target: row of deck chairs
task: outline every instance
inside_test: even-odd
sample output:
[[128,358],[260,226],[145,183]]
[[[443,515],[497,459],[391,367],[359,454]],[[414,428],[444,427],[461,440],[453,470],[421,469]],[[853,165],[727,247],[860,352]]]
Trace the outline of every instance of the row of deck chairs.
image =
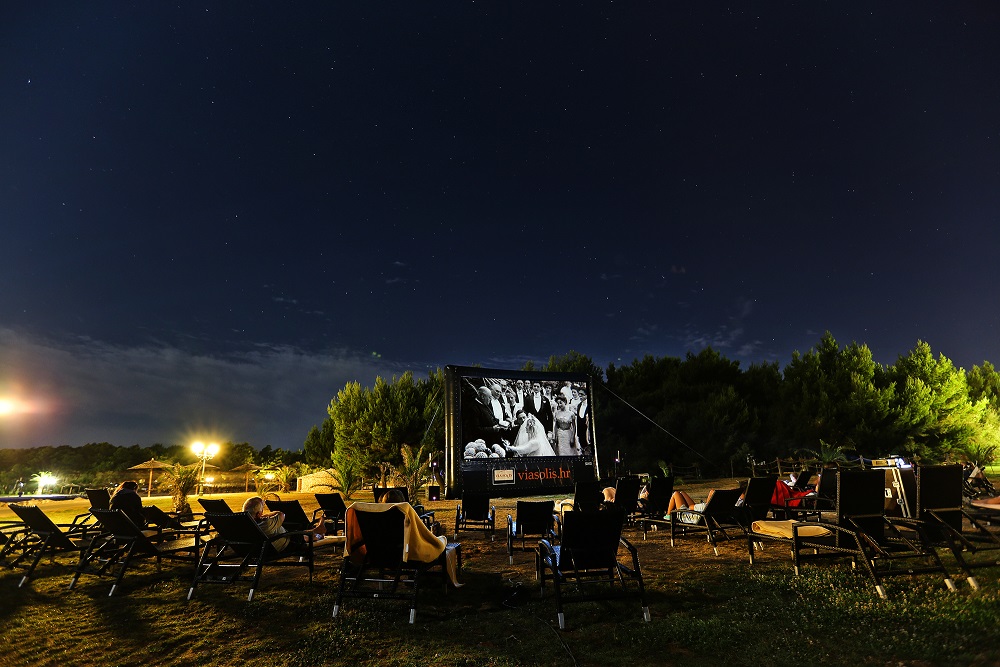
[[[651,527],[669,527],[671,542],[689,535],[704,536],[716,554],[721,541],[745,539],[751,565],[765,544],[779,543],[791,549],[794,571],[798,574],[806,563],[823,560],[847,559],[869,576],[879,597],[886,597],[884,579],[893,575],[930,573],[939,575],[950,590],[955,588],[954,581],[944,564],[938,551],[951,554],[972,588],[979,588],[972,569],[997,564],[996,558],[972,559],[972,554],[1000,549],[1000,538],[986,527],[984,520],[962,507],[962,470],[960,466],[927,466],[899,472],[910,477],[910,483],[899,484],[912,495],[903,505],[913,509],[910,516],[888,512],[886,470],[827,470],[816,493],[776,507],[770,503],[778,476],[772,475],[750,479],[744,489],[715,490],[702,510],[677,510],[667,518],[644,517],[638,521],[644,537]],[[742,492],[745,498],[741,506],[735,505]],[[768,520],[769,513],[779,520]]]
[[[119,511],[93,506],[87,514],[77,515],[71,524],[55,524],[39,507],[16,504],[9,505],[21,521],[0,526],[4,538],[0,547],[0,564],[25,571],[18,586],[28,583],[42,557],[69,554],[78,558],[70,587],[74,587],[82,575],[111,576],[113,581],[109,595],[114,595],[130,566],[140,559],[152,559],[160,566],[164,560],[182,561],[196,564],[194,579],[188,594],[189,599],[200,583],[250,581],[249,599],[253,599],[264,565],[293,565],[308,568],[311,581],[313,572],[315,538],[311,530],[312,522],[297,501],[268,501],[271,509],[286,512],[287,533],[269,539],[247,514],[233,511],[223,500],[201,498],[200,502],[206,511],[199,521],[184,521],[153,506],[142,507],[149,525],[141,527]],[[339,494],[318,494],[327,496],[319,501],[330,509],[326,517],[334,535],[342,527],[346,508]],[[287,548],[279,551],[272,544],[279,536],[292,538]]]

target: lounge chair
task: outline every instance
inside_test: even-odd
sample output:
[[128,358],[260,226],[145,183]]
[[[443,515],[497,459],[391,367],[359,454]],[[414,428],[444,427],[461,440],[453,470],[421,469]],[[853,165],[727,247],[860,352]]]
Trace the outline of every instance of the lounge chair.
[[194,563],[198,558],[201,545],[200,534],[195,530],[188,533],[188,537],[181,538],[178,533],[173,533],[176,538],[168,542],[154,541],[121,510],[95,509],[91,511],[105,533],[102,539],[93,541],[82,551],[79,563],[68,588],[73,589],[82,574],[107,575],[115,577],[109,593],[109,597],[114,594],[126,572],[135,559],[154,558],[159,569],[164,558]]
[[224,499],[218,499],[198,498],[197,501],[201,506],[205,513],[223,514],[228,513],[233,513],[232,509]]
[[633,515],[634,520],[638,521],[645,518],[662,519],[665,515],[673,492],[674,478],[671,476],[654,478],[650,479],[647,486],[648,491],[647,496]]
[[527,538],[547,539],[551,542],[556,542],[556,533],[553,528],[555,524],[554,507],[554,501],[527,501],[517,500],[514,517],[508,514],[507,519],[508,526],[507,549],[510,563],[513,564],[514,547],[516,540],[521,540],[521,551],[536,551],[534,546],[527,546]]
[[449,582],[456,584],[461,565],[460,544],[448,544],[444,537],[434,536],[418,518],[414,509],[407,503],[388,504],[354,503],[346,512],[345,555],[340,574],[340,582],[332,614],[335,619],[339,614],[344,598],[357,598],[407,600],[410,608],[409,623],[415,622],[419,582],[432,569],[439,567],[446,587]]
[[[834,520],[815,522],[755,522],[747,534],[750,563],[755,563],[755,545],[773,541],[791,545],[794,571],[798,576],[804,563],[812,561],[848,558],[857,567],[862,567],[872,581],[880,598],[887,597],[883,581],[885,577],[902,574],[937,573],[943,575],[946,586],[955,591],[954,583],[934,549],[930,546],[923,523],[910,519],[890,519],[884,516],[885,478],[883,470],[841,470],[836,473],[836,507]],[[829,483],[834,471],[825,472],[824,483]],[[769,532],[774,525],[786,532]]]
[[495,523],[496,507],[491,504],[489,495],[464,492],[463,496],[456,509],[456,518],[454,538],[457,541],[460,530],[483,530],[485,536],[489,537],[492,542],[495,538]]
[[85,489],[85,493],[91,505],[91,508],[98,509],[110,509],[111,493],[105,488],[97,488],[91,489]]
[[[196,587],[203,583],[217,583],[232,584],[245,581],[251,582],[247,600],[252,601],[265,566],[307,567],[311,583],[314,567],[314,534],[311,530],[303,531],[292,531],[269,537],[246,512],[233,513],[206,513],[205,518],[216,532],[216,536],[207,542],[202,551],[188,595],[189,600],[193,597]],[[279,552],[273,544],[283,538],[289,538],[287,546]]]
[[315,496],[321,510],[323,510],[324,518],[328,525],[327,532],[330,534],[336,535],[339,531],[344,529],[345,518],[347,507],[340,493],[316,493]]
[[12,569],[21,568],[26,571],[17,586],[21,587],[29,581],[42,557],[46,555],[54,556],[65,553],[78,554],[95,540],[100,539],[98,529],[95,524],[83,524],[81,517],[90,515],[80,515],[70,524],[55,524],[39,507],[13,503],[8,506],[21,520],[26,527],[23,531],[19,531],[10,544],[3,550],[11,556],[18,553],[7,566]]
[[314,511],[312,518],[308,516],[298,500],[265,500],[267,508],[273,512],[276,511],[284,513],[285,517],[283,524],[287,530],[297,531],[308,530],[312,528],[315,524],[316,517],[323,512],[321,508]]
[[[566,515],[561,545],[553,545],[547,539],[538,542],[538,576],[540,589],[544,592],[546,578],[550,578],[554,583],[557,617],[560,630],[565,628],[564,605],[569,602],[600,599],[627,593],[626,577],[636,582],[641,603],[644,621],[650,621],[650,615],[637,550],[621,535],[625,517],[621,511],[613,507],[597,512],[571,512]],[[626,549],[629,558],[626,564],[619,560],[619,547]],[[569,596],[566,589],[574,585],[578,594]],[[622,586],[619,591],[615,584]]]
[[625,522],[630,525],[635,517],[638,506],[638,497],[641,487],[641,481],[639,477],[635,476],[627,476],[617,480],[615,491],[614,506],[622,512],[625,518]]
[[[963,475],[961,465],[920,466],[916,471],[915,516],[928,524],[929,539],[934,543],[949,548],[973,589],[979,589],[979,584],[971,571],[976,568],[995,566],[1000,563],[993,552],[1000,550],[1000,535],[988,529],[985,521],[974,513],[963,509]],[[969,557],[980,553],[990,553],[990,558],[982,560],[973,560]]]
[[751,522],[766,519],[771,509],[771,501],[776,483],[778,479],[778,475],[766,475],[758,477],[750,477],[744,490],[743,513],[744,527],[748,527]]
[[740,520],[742,510],[736,504],[742,493],[741,489],[715,489],[701,511],[691,509],[673,511],[669,518],[671,546],[675,546],[676,539],[691,534],[705,534],[707,540],[712,546],[714,553],[718,555],[718,543],[719,539],[732,540],[738,533],[741,537],[744,533]]

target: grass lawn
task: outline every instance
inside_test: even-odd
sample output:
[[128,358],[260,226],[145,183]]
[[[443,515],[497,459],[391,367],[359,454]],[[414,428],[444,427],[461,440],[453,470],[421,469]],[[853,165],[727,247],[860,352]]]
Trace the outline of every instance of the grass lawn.
[[[745,540],[722,543],[717,558],[703,538],[688,538],[671,548],[666,532],[653,532],[645,542],[641,533],[627,528],[625,535],[639,549],[653,620],[644,624],[638,598],[567,605],[567,631],[557,629],[551,586],[539,597],[531,553],[515,553],[514,565],[509,565],[502,531],[492,543],[479,532],[462,534],[465,587],[444,594],[434,582],[420,592],[416,624],[410,627],[403,603],[346,600],[340,618],[331,619],[339,555],[323,555],[312,583],[300,568],[266,570],[253,603],[246,602],[247,585],[199,587],[192,602],[185,599],[191,576],[191,566],[165,563],[161,572],[148,562],[127,575],[114,598],[107,598],[110,581],[85,576],[73,591],[67,590],[74,560],[42,561],[32,582],[18,590],[19,573],[0,568],[0,665],[346,665],[386,667],[408,665],[681,665],[685,667],[784,664],[831,665],[1000,665],[1000,567],[977,571],[982,590],[974,591],[961,579],[958,592],[948,592],[940,579],[928,575],[887,579],[888,600],[879,600],[868,580],[845,564],[809,565],[795,578],[787,552],[770,545],[753,568],[748,565]],[[86,509],[86,501],[45,502],[45,511],[61,522]],[[453,528],[455,501],[428,503],[447,530]],[[734,479],[681,486],[698,499],[708,488],[736,486]],[[502,530],[515,501],[496,500]],[[298,498],[309,511],[317,505],[310,494],[282,494],[283,498]],[[237,509],[247,494],[223,496]],[[149,501],[169,510],[169,497]],[[6,507],[0,507],[0,520],[12,515]]]

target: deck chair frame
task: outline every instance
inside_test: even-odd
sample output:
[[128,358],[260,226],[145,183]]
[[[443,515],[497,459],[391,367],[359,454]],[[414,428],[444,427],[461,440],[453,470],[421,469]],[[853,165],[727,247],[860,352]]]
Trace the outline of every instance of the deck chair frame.
[[406,600],[409,604],[409,623],[414,624],[416,616],[418,592],[422,579],[427,572],[440,565],[444,580],[446,552],[430,563],[404,560],[404,530],[405,514],[398,505],[383,511],[364,511],[352,506],[348,511],[354,516],[346,519],[356,521],[362,538],[354,544],[349,544],[340,572],[339,585],[332,616],[338,618],[344,598],[359,598],[384,600]]
[[[572,512],[566,517],[561,544],[555,546],[545,539],[538,542],[537,576],[540,590],[544,595],[545,581],[551,579],[554,587],[558,625],[561,630],[565,629],[565,603],[604,599],[628,594],[628,579],[636,583],[644,621],[651,621],[637,549],[621,535],[626,517],[621,510],[613,507],[598,512]],[[622,562],[619,556],[621,548],[628,554],[627,562]],[[569,592],[572,587],[576,589],[576,595]]]
[[[905,574],[940,573],[948,589],[955,590],[954,583],[934,549],[930,547],[924,526],[919,521],[908,519],[890,519],[884,516],[885,478],[882,470],[838,470],[836,476],[836,500],[835,521],[796,522],[792,524],[791,539],[769,536],[751,531],[747,533],[750,564],[754,564],[754,548],[766,541],[775,541],[791,545],[794,573],[799,576],[804,563],[824,560],[849,559],[854,567],[862,567],[872,582],[879,597],[888,597],[883,582],[886,577]],[[806,525],[823,527],[830,532],[824,537],[803,536],[799,529]]]
[[81,557],[68,588],[73,589],[82,574],[91,574],[101,577],[108,575],[114,578],[108,597],[113,596],[133,562],[140,559],[151,558],[155,560],[157,569],[161,568],[163,559],[177,560],[196,563],[201,545],[200,534],[196,530],[187,531],[192,537],[175,539],[168,542],[154,541],[121,510],[95,509],[91,511],[104,532],[104,539],[92,541],[81,553]]
[[218,514],[233,513],[234,511],[224,499],[220,499],[198,498],[197,501],[201,506],[205,514],[210,513]]
[[77,516],[72,524],[56,524],[39,507],[14,503],[8,506],[24,524],[24,529],[18,532],[9,544],[5,546],[4,552],[10,555],[21,552],[6,566],[11,569],[20,568],[24,573],[17,587],[22,587],[29,581],[41,559],[46,555],[54,557],[66,553],[79,554],[94,541],[101,539],[99,528],[94,524],[83,523],[81,517],[89,517],[91,513]]
[[[246,512],[225,514],[206,513],[205,517],[217,535],[207,542],[197,563],[187,598],[192,598],[198,585],[206,583],[231,584],[250,581],[250,587],[247,600],[251,602],[259,585],[264,567],[304,567],[308,569],[310,584],[314,573],[314,534],[311,530],[303,531],[291,531],[268,537]],[[283,537],[290,540],[285,549],[278,551],[272,544]]]
[[513,564],[513,557],[515,549],[515,544],[519,539],[521,543],[520,551],[534,551],[537,560],[537,550],[533,542],[529,547],[528,539],[533,538],[549,540],[551,544],[557,541],[557,535],[554,529],[556,518],[554,514],[554,501],[531,501],[517,500],[514,515],[507,514],[507,550],[510,564]]
[[269,499],[264,501],[268,509],[272,511],[278,511],[284,513],[285,517],[284,524],[288,530],[308,530],[315,524],[315,520],[318,514],[323,511],[320,509],[315,510],[311,519],[306,513],[298,500],[271,500]]
[[949,549],[973,590],[979,590],[979,582],[973,574],[973,569],[1000,565],[1000,560],[994,557],[986,560],[970,560],[969,556],[982,553],[1000,551],[1000,536],[990,530],[976,515],[965,510],[963,506],[963,475],[961,465],[922,466],[917,469],[916,480],[916,495],[914,504],[916,517],[929,524],[928,531],[931,542]]
[[459,532],[463,530],[483,530],[484,536],[489,537],[491,541],[495,540],[496,516],[496,506],[491,504],[491,499],[489,495],[464,492],[461,501],[457,504],[454,540],[458,539]]
[[328,525],[328,534],[336,535],[339,531],[344,529],[347,506],[341,494],[336,492],[331,493],[318,493],[314,494],[320,509],[323,511],[324,518]]

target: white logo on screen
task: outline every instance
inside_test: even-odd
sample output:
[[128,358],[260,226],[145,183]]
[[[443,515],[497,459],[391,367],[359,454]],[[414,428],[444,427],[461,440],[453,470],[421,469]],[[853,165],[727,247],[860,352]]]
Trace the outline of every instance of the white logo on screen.
[[505,483],[514,483],[514,470],[512,469],[500,470],[498,469],[493,471],[493,480],[494,484]]

